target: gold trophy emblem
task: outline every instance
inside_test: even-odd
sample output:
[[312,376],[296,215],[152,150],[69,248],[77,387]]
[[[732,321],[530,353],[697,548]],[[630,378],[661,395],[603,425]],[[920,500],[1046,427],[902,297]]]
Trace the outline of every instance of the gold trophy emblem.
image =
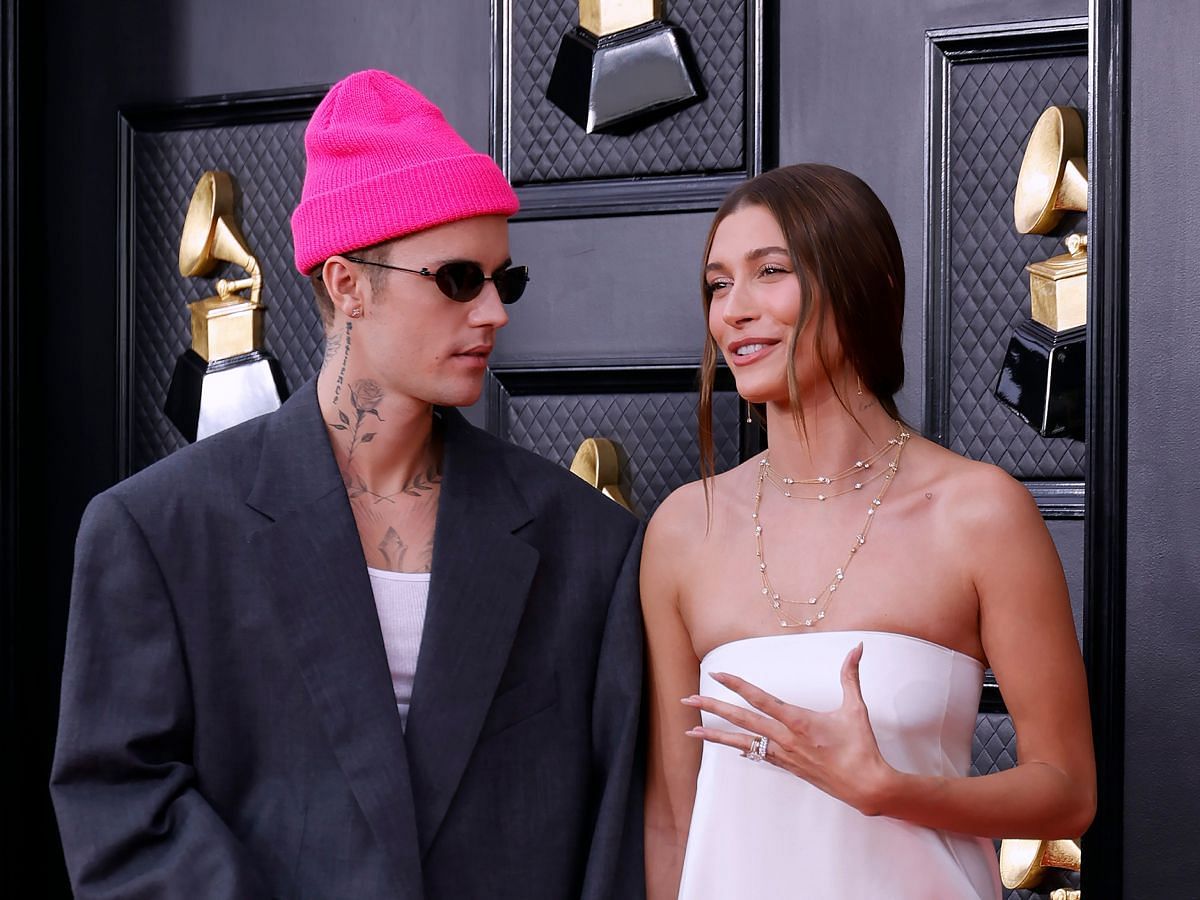
[[[1005,839],[1001,843],[1000,858],[1001,881],[1005,887],[1011,889],[1027,889],[1039,886],[1051,869],[1079,872],[1081,864],[1081,850],[1078,842],[1073,840],[1049,840]],[[1051,893],[1052,900],[1079,900],[1080,891],[1060,888]]]
[[620,463],[616,446],[608,438],[585,438],[580,445],[570,466],[570,471],[578,477],[597,489],[605,496],[632,512],[632,508],[619,486],[620,476]]
[[[1030,282],[1030,318],[1013,330],[994,394],[1043,436],[1082,439],[1084,427],[1084,390],[1087,290],[1086,234],[1072,234],[1065,240],[1069,252],[1027,265]],[[1078,111],[1070,107],[1050,106],[1041,114],[1029,137],[1014,197],[1014,223],[1018,233],[1044,235],[1053,231],[1067,212],[1086,212],[1088,191],[1084,126]]]
[[185,437],[194,441],[252,417],[277,409],[287,392],[279,365],[262,347],[264,305],[261,301],[262,278],[258,261],[252,254],[236,220],[234,183],[228,172],[206,171],[199,179],[186,214],[179,251],[179,272],[188,277],[209,275],[223,262],[238,266],[247,273],[244,278],[218,280],[216,295],[190,303],[191,346],[177,361],[164,410]]

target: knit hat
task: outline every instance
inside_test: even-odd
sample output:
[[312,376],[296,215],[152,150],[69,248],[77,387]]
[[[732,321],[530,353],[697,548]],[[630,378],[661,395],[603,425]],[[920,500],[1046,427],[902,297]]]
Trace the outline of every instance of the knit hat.
[[514,192],[492,157],[475,152],[447,122],[438,108],[414,88],[386,72],[370,70],[353,74],[334,85],[316,109],[305,131],[307,165],[301,200],[291,218],[296,266],[304,275],[331,256],[457,220],[488,214],[512,216],[520,207]]

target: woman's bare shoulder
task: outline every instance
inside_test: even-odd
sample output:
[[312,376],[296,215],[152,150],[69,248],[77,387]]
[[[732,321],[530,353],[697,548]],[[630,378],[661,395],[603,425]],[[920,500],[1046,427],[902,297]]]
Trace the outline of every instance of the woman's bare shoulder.
[[1041,516],[1028,489],[999,466],[965,457],[924,438],[917,438],[913,447],[918,477],[924,490],[940,493],[948,524],[962,532],[994,534],[1013,524],[1023,525],[1034,519],[1041,522]]
[[706,484],[704,478],[689,482],[672,491],[653,513],[647,528],[647,541],[653,544],[674,543],[695,546],[703,540],[730,515],[730,507],[751,490],[756,461],[750,460],[708,479]]

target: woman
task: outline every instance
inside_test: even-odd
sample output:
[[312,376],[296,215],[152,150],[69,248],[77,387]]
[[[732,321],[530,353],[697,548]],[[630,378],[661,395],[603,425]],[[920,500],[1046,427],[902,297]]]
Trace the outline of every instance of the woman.
[[[646,855],[649,898],[1000,897],[993,837],[1056,838],[1081,835],[1095,812],[1094,770],[1085,680],[1062,568],[1036,505],[1023,487],[997,468],[965,459],[915,434],[901,422],[893,399],[902,382],[903,261],[895,230],[881,202],[860,179],[830,166],[800,165],[771,171],[734,189],[715,216],[704,258],[704,297],[709,329],[702,370],[701,441],[706,473],[711,473],[711,392],[718,353],[733,370],[740,396],[765,409],[771,448],[727,472],[687,485],[665,500],[647,528],[641,577],[650,666],[650,740],[646,816]],[[1006,772],[966,778],[984,667],[994,670],[1019,737],[1020,764]]]

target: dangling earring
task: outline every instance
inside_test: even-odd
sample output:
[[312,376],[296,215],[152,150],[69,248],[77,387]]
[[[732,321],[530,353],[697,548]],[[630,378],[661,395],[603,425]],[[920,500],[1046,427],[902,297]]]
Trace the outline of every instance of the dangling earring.
[[862,377],[856,374],[857,390],[857,395],[862,397],[863,391],[861,378]]

